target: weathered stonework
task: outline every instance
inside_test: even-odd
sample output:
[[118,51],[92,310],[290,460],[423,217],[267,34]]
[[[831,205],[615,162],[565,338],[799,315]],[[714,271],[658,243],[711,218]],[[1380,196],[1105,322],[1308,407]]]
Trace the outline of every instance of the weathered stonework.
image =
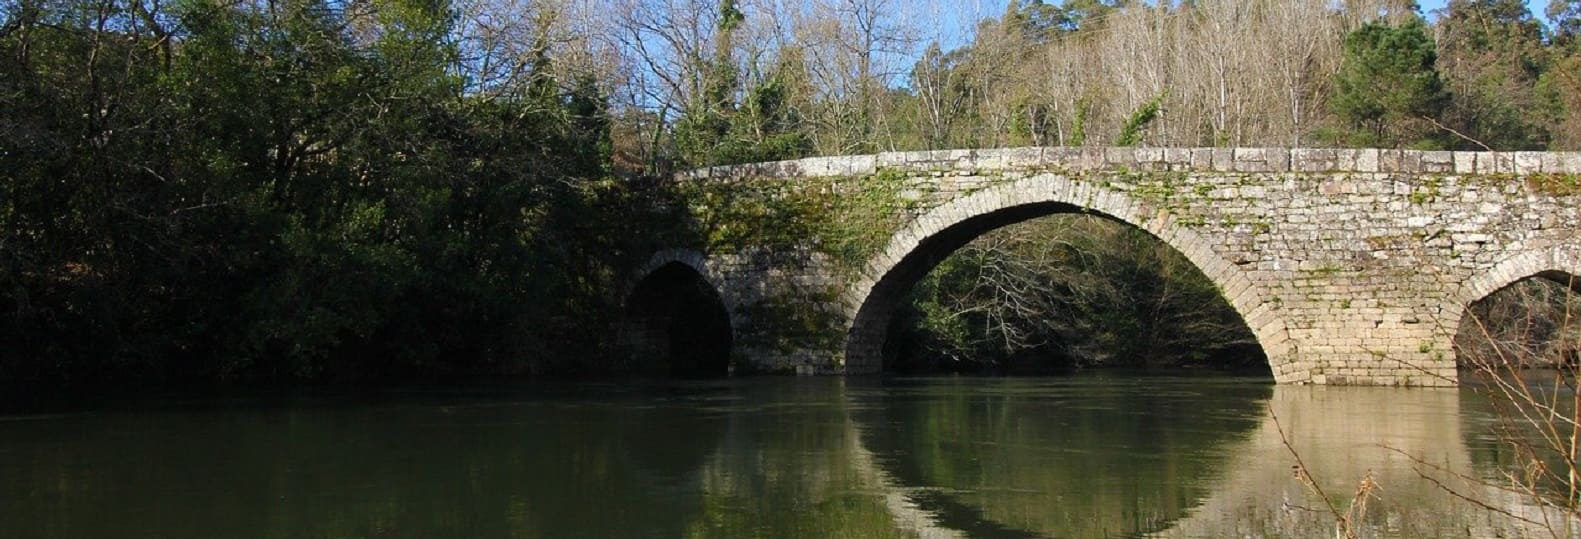
[[983,232],[1027,219],[1061,212],[1091,212],[1142,228],[1183,253],[1215,283],[1258,338],[1280,383],[1452,386],[1457,378],[1451,342],[1466,305],[1525,277],[1558,272],[1581,275],[1581,154],[1524,152],[1492,153],[1359,149],[1205,148],[1019,148],[895,153],[719,167],[679,175],[676,181],[698,183],[781,182],[837,190],[836,197],[860,197],[865,186],[884,180],[896,200],[883,202],[876,249],[820,249],[824,240],[811,236],[795,248],[739,247],[662,251],[637,276],[672,261],[688,264],[718,290],[737,332],[737,366],[777,372],[860,374],[880,370],[879,352],[890,315],[909,288],[942,258]]

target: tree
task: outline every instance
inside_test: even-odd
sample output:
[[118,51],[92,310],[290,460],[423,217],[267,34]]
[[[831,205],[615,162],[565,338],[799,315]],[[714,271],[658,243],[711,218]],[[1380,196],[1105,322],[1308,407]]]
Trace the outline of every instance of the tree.
[[1576,37],[1581,36],[1581,0],[1550,0],[1546,10],[1546,15],[1552,26],[1552,43],[1562,48],[1572,48],[1578,45]]
[[732,0],[722,0],[720,4],[713,58],[699,73],[701,95],[684,108],[674,128],[674,136],[679,157],[690,166],[697,167],[727,164],[721,158],[721,147],[729,136],[733,117],[736,111],[735,97],[739,87],[740,77],[734,59],[733,34],[740,26],[745,17]]
[[1164,97],[1161,95],[1143,104],[1134,111],[1122,126],[1120,133],[1117,138],[1116,145],[1126,147],[1138,145],[1142,140],[1144,129],[1158,117]]
[[920,110],[918,128],[922,131],[919,135],[927,149],[942,149],[951,147],[956,124],[964,120],[973,98],[972,87],[965,83],[961,65],[965,52],[953,51],[947,54],[942,51],[937,42],[930,44],[913,68],[911,75],[911,84],[915,97],[914,104]]
[[1343,62],[1336,76],[1336,93],[1331,107],[1351,130],[1339,136],[1341,142],[1363,146],[1432,146],[1440,144],[1440,136],[1425,125],[1442,111],[1449,97],[1436,68],[1436,48],[1420,20],[1414,18],[1398,26],[1375,21],[1364,25],[1345,37]]
[[1521,0],[1454,0],[1448,4],[1437,25],[1439,50],[1438,67],[1452,96],[1443,112],[1445,124],[1461,137],[1456,147],[1463,149],[1538,150],[1546,147],[1548,137],[1543,125],[1545,118],[1535,113],[1540,107],[1535,85],[1548,62],[1540,24]]

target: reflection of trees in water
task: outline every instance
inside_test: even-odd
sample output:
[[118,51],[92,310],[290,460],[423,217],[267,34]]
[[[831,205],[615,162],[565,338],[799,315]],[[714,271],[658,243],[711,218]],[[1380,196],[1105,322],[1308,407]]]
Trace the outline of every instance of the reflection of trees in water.
[[852,444],[860,443],[853,435],[845,395],[846,380],[831,378],[747,381],[752,387],[741,393],[743,400],[731,405],[728,433],[702,472],[705,478],[701,496],[704,512],[691,531],[694,536],[733,537],[905,537],[866,473],[851,460]]
[[58,450],[7,445],[8,460],[0,471],[27,470],[28,478],[0,472],[0,523],[39,523],[25,530],[2,529],[6,537],[360,537],[694,537],[698,536],[875,537],[904,536],[866,474],[849,459],[855,437],[845,409],[842,379],[673,383],[630,388],[617,384],[547,386],[529,396],[404,398],[392,405],[311,406],[282,409],[177,412],[77,418],[28,426],[0,425],[19,439],[68,441]]
[[1262,404],[1270,394],[1269,386],[1213,382],[1153,385],[1146,382],[1053,383],[1046,381],[1006,380],[997,386],[973,381],[940,385],[926,383],[885,393],[882,404],[859,413],[866,446],[878,455],[885,468],[907,486],[932,488],[919,502],[940,512],[943,522],[979,534],[1000,535],[1017,530],[1038,535],[1089,537],[1139,534],[1164,529],[1207,495],[1227,462],[1226,445],[1243,440],[1261,421]]
[[1290,466],[1295,463],[1285,444],[1296,447],[1313,478],[1343,511],[1363,476],[1371,476],[1380,487],[1358,526],[1363,537],[1531,537],[1529,531],[1444,491],[1433,481],[1440,481],[1503,510],[1525,512],[1524,504],[1484,485],[1459,485],[1451,474],[1476,474],[1489,472],[1468,459],[1466,444],[1478,436],[1468,425],[1476,423],[1477,409],[1462,409],[1463,394],[1457,390],[1406,390],[1371,387],[1287,387],[1278,387],[1269,401],[1286,433],[1283,440],[1267,417],[1247,442],[1233,448],[1236,465],[1217,485],[1213,495],[1161,537],[1216,537],[1239,536],[1310,537],[1333,535],[1336,521],[1320,499],[1293,477]]
[[1313,536],[1333,527],[1323,514],[1294,511],[1280,502],[1319,507],[1290,473],[1291,460],[1263,410],[1270,402],[1325,490],[1344,496],[1369,469],[1384,487],[1366,522],[1381,537],[1441,536],[1456,530],[1489,537],[1486,513],[1460,505],[1415,475],[1407,461],[1379,444],[1464,470],[1503,462],[1469,396],[1456,392],[1378,388],[1294,388],[1199,379],[971,379],[877,382],[822,378],[738,380],[723,383],[554,385],[520,395],[402,397],[392,403],[300,406],[292,409],[167,411],[0,424],[0,524],[27,522],[27,528],[0,530],[12,537],[376,537],[380,536],[537,537],[827,537],[978,536]]
[[[725,426],[721,418],[678,407],[640,407],[630,403],[536,398],[523,402],[495,397],[480,400],[444,399],[442,404],[300,408],[288,410],[206,411],[98,417],[42,424],[29,438],[71,440],[57,451],[24,451],[29,461],[12,464],[38,475],[17,483],[0,474],[0,522],[40,522],[33,530],[4,530],[7,537],[437,537],[679,536],[704,509],[695,494],[701,478],[695,471],[717,444]],[[50,485],[70,485],[41,496],[11,489]]]

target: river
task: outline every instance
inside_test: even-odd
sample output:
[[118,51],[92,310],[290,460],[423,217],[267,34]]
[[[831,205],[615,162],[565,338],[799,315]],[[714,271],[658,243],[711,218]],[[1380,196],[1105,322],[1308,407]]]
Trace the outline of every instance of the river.
[[[308,395],[145,401],[117,404],[107,411],[0,416],[0,538],[697,537],[1332,537],[1336,518],[1298,477],[1286,441],[1299,452],[1315,482],[1343,511],[1368,472],[1378,485],[1360,522],[1364,537],[1518,536],[1511,522],[1448,495],[1432,479],[1505,510],[1531,515],[1531,500],[1496,488],[1509,451],[1497,441],[1490,407],[1472,390],[1274,386],[1265,380],[1213,377],[1147,377],[1097,374],[1055,378],[750,378],[713,381],[618,381],[535,383],[387,390],[350,396]],[[1449,472],[1487,479],[1492,485],[1458,481]]]

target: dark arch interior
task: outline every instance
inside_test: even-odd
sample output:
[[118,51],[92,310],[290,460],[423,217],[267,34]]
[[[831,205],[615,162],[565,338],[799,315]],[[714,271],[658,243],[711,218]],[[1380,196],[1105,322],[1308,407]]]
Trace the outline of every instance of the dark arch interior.
[[[944,260],[974,240],[995,230],[1039,218],[1065,214],[1078,214],[1100,219],[1135,229],[1133,225],[1104,214],[1087,211],[1073,205],[1050,202],[1011,207],[967,219],[925,239],[875,284],[868,298],[859,310],[846,348],[848,369],[852,372],[877,372],[888,369],[897,347],[890,339],[897,313],[910,299],[911,290]],[[1243,352],[1254,360],[1248,365],[1259,372],[1268,371],[1268,361],[1254,335],[1235,314],[1237,325],[1244,330],[1248,343]],[[1233,309],[1221,295],[1216,298],[1233,314]],[[1172,254],[1184,257],[1171,247]],[[1163,241],[1149,235],[1154,241]],[[1197,268],[1188,261],[1187,266]]]
[[1510,368],[1577,366],[1581,351],[1581,279],[1564,271],[1551,270],[1540,272],[1514,282],[1472,303],[1462,317],[1454,341],[1458,367],[1471,370],[1495,370]]
[[1536,273],[1533,277],[1545,280],[1555,285],[1566,288],[1572,293],[1581,292],[1581,278],[1564,271],[1554,270],[1549,270]]
[[884,363],[883,354],[893,316],[914,286],[949,255],[983,234],[995,229],[1043,216],[1079,211],[1075,206],[1055,203],[1046,203],[1012,207],[969,218],[923,240],[875,284],[856,315],[847,343],[846,360],[849,372],[872,373],[881,371]]
[[717,291],[697,272],[684,264],[670,263],[649,274],[636,287],[628,298],[623,338],[631,356],[631,371],[646,374],[698,377],[721,376],[728,374],[730,353],[733,337],[728,313]]

